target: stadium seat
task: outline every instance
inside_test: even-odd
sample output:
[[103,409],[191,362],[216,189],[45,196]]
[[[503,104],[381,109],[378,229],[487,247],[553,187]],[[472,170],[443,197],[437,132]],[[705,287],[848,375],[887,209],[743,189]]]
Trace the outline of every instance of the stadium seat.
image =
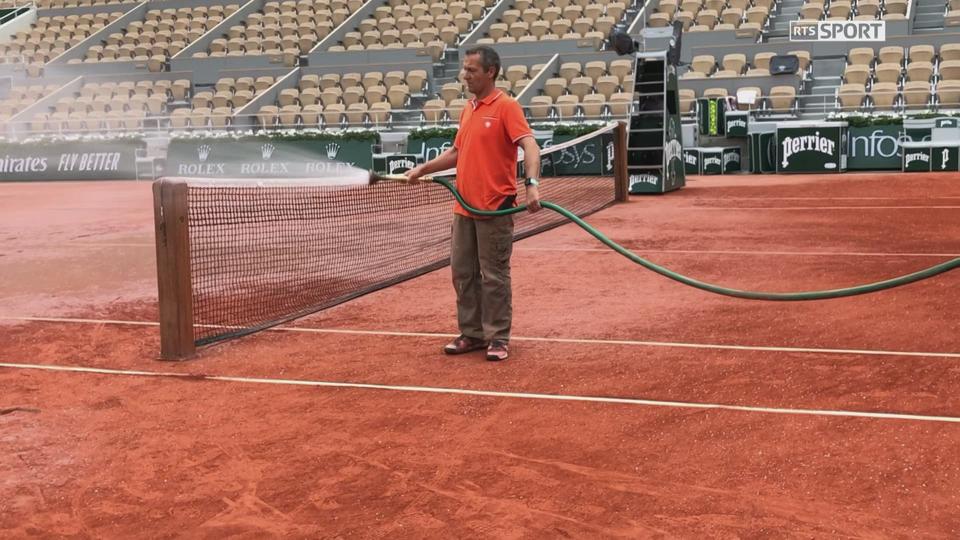
[[613,116],[622,118],[630,114],[631,108],[634,101],[634,97],[632,92],[615,93],[609,100],[608,105],[610,112]]
[[837,94],[841,109],[846,110],[858,110],[862,105],[866,94],[865,89],[863,84],[855,83],[848,83],[840,86],[837,92]]
[[743,20],[744,16],[743,10],[739,8],[726,8],[721,13],[721,22],[725,24],[729,24],[737,28]]
[[956,80],[945,80],[939,82],[936,87],[938,103],[941,107],[952,108],[956,108],[960,107],[960,81]]
[[795,105],[797,92],[795,87],[786,85],[772,87],[767,98],[770,108],[777,113],[787,113],[791,111]]
[[[907,81],[915,81],[928,82],[931,78],[934,72],[933,64],[926,62],[915,61],[909,63],[907,66]],[[941,64],[941,72],[942,68],[943,64]]]
[[594,85],[593,79],[586,77],[576,77],[569,82],[568,89],[570,94],[574,95],[581,99],[586,95],[592,92]]
[[870,67],[875,57],[875,53],[873,49],[868,47],[857,47],[850,50],[847,55],[848,64],[855,65],[861,65]]
[[458,120],[463,109],[467,103],[467,99],[463,98],[454,99],[449,105],[448,103],[449,114],[452,121]]
[[387,94],[387,98],[390,104],[394,108],[401,109],[406,107],[410,92],[409,87],[405,84],[396,84],[389,87]]
[[596,92],[608,98],[619,91],[621,81],[618,77],[611,75],[604,75],[597,78],[594,84]]
[[711,30],[716,24],[719,17],[716,11],[708,9],[703,9],[696,16],[696,24],[703,26]]
[[366,113],[368,122],[376,126],[381,126],[385,125],[389,122],[391,109],[389,103],[385,102],[379,102],[373,104],[367,109]]
[[700,55],[693,57],[690,68],[694,71],[701,73],[705,75],[709,75],[713,72],[716,65],[716,60],[714,56],[710,55]]
[[444,115],[444,111],[446,107],[446,102],[441,99],[433,99],[426,102],[423,107],[423,118],[425,122],[436,123],[443,121]]
[[300,116],[301,116],[301,121],[304,127],[309,128],[315,128],[320,126],[320,116],[323,110],[322,106],[317,104],[312,105],[307,105],[303,106]]
[[671,15],[663,12],[659,12],[651,15],[647,23],[648,27],[656,28],[660,27],[661,28],[670,26],[671,20]]
[[361,103],[365,103],[364,97],[365,93],[364,89],[360,85],[356,86],[351,86],[344,89],[341,98],[342,103],[346,105],[348,112],[350,109],[350,105]]
[[346,106],[341,103],[336,103],[338,104],[324,105],[322,115],[324,125],[328,127],[339,127],[345,119]]
[[579,62],[568,62],[562,64],[559,71],[559,77],[565,78],[567,83],[580,76],[582,67]]
[[[884,0],[884,9],[887,14],[902,15],[906,15],[907,11],[908,1],[906,0]],[[884,17],[885,19],[888,17]]]
[[742,73],[747,63],[746,55],[739,53],[735,53],[733,54],[728,54],[723,57],[722,62],[723,69],[732,71],[738,74]]
[[915,45],[910,47],[910,51],[907,57],[910,62],[933,62],[934,52],[932,45]]
[[904,49],[900,46],[887,46],[881,48],[878,55],[881,64],[897,64],[898,66],[902,64],[904,59]]
[[288,88],[280,91],[278,97],[278,102],[280,107],[282,107],[299,103],[299,96],[300,92],[295,88]]
[[[953,61],[960,60],[960,43],[949,43],[941,46],[939,52],[941,61]],[[932,47],[930,47],[931,51],[931,57],[932,55]]]
[[812,58],[810,52],[805,50],[794,50],[787,53],[787,54],[796,56],[798,59],[800,72],[806,72],[810,67],[812,62]]
[[829,8],[829,20],[846,20],[849,16],[852,10],[850,2],[846,0],[831,0]]
[[911,81],[904,84],[902,95],[906,106],[913,108],[925,108],[929,103],[931,95],[929,83],[920,81]]
[[413,93],[419,93],[425,90],[425,86],[428,79],[427,72],[424,70],[412,70],[407,73],[406,80],[407,85],[408,85]]
[[824,13],[824,5],[819,3],[806,3],[801,8],[799,13],[802,20],[817,20],[821,19]]
[[364,99],[369,106],[380,102],[385,101],[388,92],[386,87],[382,85],[375,86],[372,86],[366,89],[363,95]]
[[280,126],[288,128],[295,127],[299,124],[301,106],[297,104],[290,104],[280,107],[278,114],[278,121]]
[[210,119],[210,116],[212,112],[210,108],[206,107],[200,107],[198,108],[193,108],[190,114],[190,122],[192,127],[197,128],[202,128],[206,127]]
[[723,98],[728,96],[728,90],[725,88],[721,88],[708,88],[703,91],[702,97],[709,98]]
[[318,87],[308,87],[300,91],[298,98],[298,100],[301,106],[314,105],[319,103],[321,91]]
[[579,96],[573,95],[561,95],[554,101],[555,108],[561,120],[574,118],[577,114],[577,110],[580,100]]
[[277,106],[269,105],[261,107],[257,115],[258,122],[261,128],[270,128],[276,125],[279,114],[279,109]]
[[567,82],[565,78],[551,78],[544,82],[543,93],[555,100],[558,97],[566,92]]
[[848,64],[845,68],[843,75],[844,82],[854,84],[865,85],[870,77],[870,70],[866,65],[860,64]]
[[584,97],[580,104],[583,115],[587,118],[593,119],[600,118],[602,115],[607,98],[600,94],[591,94]]
[[609,71],[610,75],[618,77],[623,81],[633,70],[633,63],[629,60],[618,59],[610,62],[609,67]]
[[898,88],[895,83],[877,82],[872,87],[870,94],[874,107],[878,109],[889,110],[894,108],[898,94]]
[[458,82],[454,82],[452,83],[447,83],[442,86],[440,90],[440,97],[448,104],[453,100],[461,97],[463,90],[462,84]]
[[[747,9],[745,13],[746,23],[751,23],[762,27],[766,22],[769,17],[770,8],[756,5]],[[740,26],[745,27],[742,23]]]
[[857,0],[856,7],[858,15],[868,16],[871,18],[875,18],[880,11],[880,0]]
[[955,81],[960,80],[960,60],[947,60],[941,62],[939,66],[939,73],[942,80]]
[[244,106],[252,100],[254,96],[253,92],[249,90],[238,90],[233,96],[232,103],[235,108],[239,108]]
[[898,83],[901,75],[901,67],[899,63],[894,63],[881,63],[876,66],[875,71],[875,79],[879,82],[883,82]]
[[321,78],[319,83],[319,87],[323,90],[334,87],[338,87],[340,83],[341,74],[337,73],[331,73],[329,74],[324,74]]
[[227,107],[219,107],[213,109],[210,116],[210,120],[213,127],[224,127],[230,124],[232,112],[231,108]]

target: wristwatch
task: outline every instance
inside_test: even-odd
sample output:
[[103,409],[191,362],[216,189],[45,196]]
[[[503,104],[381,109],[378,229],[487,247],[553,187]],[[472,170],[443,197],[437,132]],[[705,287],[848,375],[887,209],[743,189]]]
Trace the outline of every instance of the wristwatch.
[[529,187],[530,186],[539,186],[539,182],[538,179],[534,178],[528,178],[525,182],[525,186]]

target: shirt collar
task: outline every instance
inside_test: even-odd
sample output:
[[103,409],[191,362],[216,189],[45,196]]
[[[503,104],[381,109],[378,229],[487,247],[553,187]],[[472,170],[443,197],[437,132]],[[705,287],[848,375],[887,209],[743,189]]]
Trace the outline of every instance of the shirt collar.
[[498,89],[496,91],[490,94],[486,97],[479,101],[475,98],[471,100],[474,110],[478,108],[479,104],[489,105],[490,104],[500,97],[504,93]]

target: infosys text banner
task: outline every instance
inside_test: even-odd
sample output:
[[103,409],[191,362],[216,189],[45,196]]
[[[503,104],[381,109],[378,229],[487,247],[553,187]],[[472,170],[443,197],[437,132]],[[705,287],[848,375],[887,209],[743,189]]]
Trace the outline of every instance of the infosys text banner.
[[138,140],[120,141],[47,143],[41,144],[0,144],[0,181],[84,180],[136,179],[136,151],[143,143]]

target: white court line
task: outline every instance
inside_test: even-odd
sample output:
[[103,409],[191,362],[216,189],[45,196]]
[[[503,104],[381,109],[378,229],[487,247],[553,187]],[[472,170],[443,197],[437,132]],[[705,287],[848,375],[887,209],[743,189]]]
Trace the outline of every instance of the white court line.
[[[732,200],[745,201],[787,200],[807,200],[811,201],[830,200],[893,200],[897,201],[910,200],[935,201],[936,200],[960,200],[960,196],[939,196],[935,197],[917,196],[912,197],[725,197],[719,198],[693,197],[689,200],[700,201],[728,201]],[[689,199],[683,198],[684,201]]]
[[[875,257],[960,257],[960,253],[901,253],[891,252],[887,253],[881,252],[812,252],[778,251],[726,250],[678,250],[634,248],[633,250],[638,253],[691,254],[754,255],[816,256],[852,256]],[[518,243],[513,251],[546,251],[597,252],[603,252],[620,255],[609,248],[595,248],[557,247],[524,247],[522,243]]]
[[689,209],[718,211],[741,210],[847,210],[911,210],[952,209],[960,209],[960,206],[807,206],[785,207],[739,207],[731,206],[727,207],[697,206],[686,206],[684,207],[675,207],[675,209]]
[[94,248],[109,247],[145,247],[154,248],[156,243],[105,243],[76,241],[77,242],[46,243],[32,243],[16,244],[15,247],[20,248],[61,248],[84,247]]
[[689,409],[707,409],[759,413],[880,419],[954,423],[960,423],[960,417],[842,410],[777,408],[677,401],[652,400],[635,398],[515,392],[453,388],[325,381],[211,375],[169,372],[106,369],[86,367],[0,362],[0,368],[110,375],[200,380],[239,383],[338,388],[438,394],[540,400],[616,404]]
[[[901,253],[893,252],[811,252],[735,250],[680,250],[658,249],[643,249],[635,248],[634,251],[641,253],[688,254],[751,255],[804,256],[839,256],[862,257],[931,257],[935,258],[946,257],[960,257],[960,253],[913,253],[905,252]],[[138,244],[134,243],[118,244],[77,242],[68,244],[25,244],[16,246],[20,248],[77,247],[130,247],[155,248],[155,244],[149,243]],[[582,252],[590,252],[618,254],[609,248],[544,247],[524,247],[522,242],[518,242],[513,251],[536,251],[551,252],[555,251]]]
[[[511,341],[576,344],[630,346],[747,351],[822,354],[923,357],[960,359],[960,353],[905,351],[892,351],[865,349],[845,349],[734,345],[673,342],[576,338],[553,338],[512,336]],[[310,328],[304,327],[272,327],[264,331],[305,333],[403,337],[452,338],[459,334],[367,330]],[[0,320],[81,324],[99,324],[145,326],[157,327],[160,323],[149,321],[135,321],[34,317],[0,317]],[[197,325],[209,328],[221,328],[214,325]]]
[[[898,256],[911,257],[960,257],[960,253],[921,253],[899,252],[831,252],[809,251],[770,251],[748,250],[681,250],[659,249],[646,249],[634,248],[639,253],[694,254],[763,255],[804,256],[852,256],[875,257],[894,257]],[[58,247],[132,247],[155,248],[155,243],[106,243],[76,242],[78,243],[54,244],[28,244],[18,245],[19,248]],[[547,247],[523,247],[523,242],[518,242],[513,250],[518,251],[561,251],[584,252],[605,252],[616,254],[613,250],[606,248]]]

